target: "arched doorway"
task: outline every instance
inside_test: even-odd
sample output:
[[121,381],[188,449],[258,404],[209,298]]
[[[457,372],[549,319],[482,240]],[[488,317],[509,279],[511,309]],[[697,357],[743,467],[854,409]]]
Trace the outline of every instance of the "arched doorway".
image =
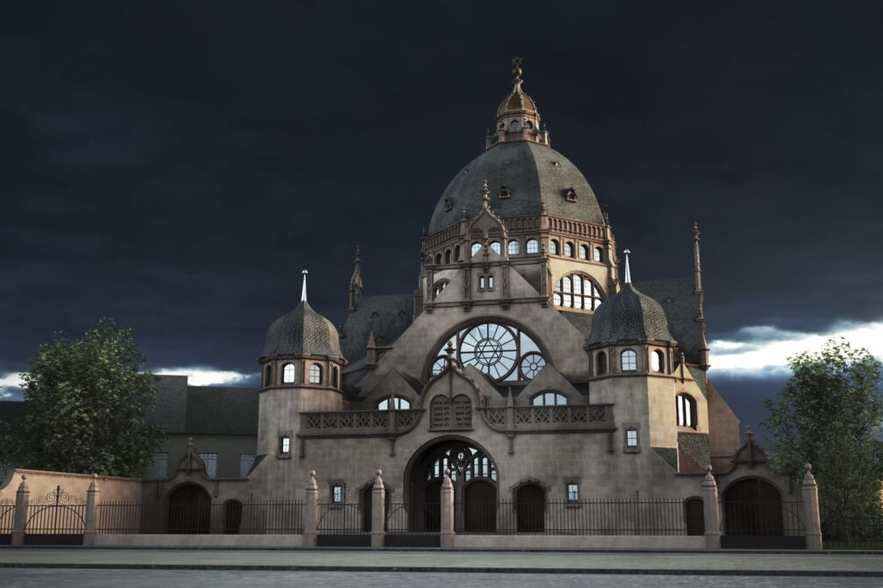
[[225,534],[239,534],[242,520],[242,503],[237,500],[229,500],[224,503],[225,521]]
[[440,530],[440,493],[445,471],[449,469],[454,490],[455,528],[456,532],[495,532],[497,512],[497,470],[492,458],[482,449],[464,439],[446,439],[418,452],[409,465],[409,495],[416,512],[421,513],[410,522],[413,530],[436,531]]
[[533,483],[527,483],[520,486],[516,492],[517,532],[536,533],[541,533],[545,531],[545,490],[537,484]]
[[207,491],[194,484],[186,484],[179,487],[169,494],[168,501],[168,533],[173,534],[210,534],[211,514],[211,499]]
[[781,494],[772,484],[759,478],[749,478],[738,481],[727,488],[724,494],[724,527],[727,535],[742,536],[784,536],[784,530]]

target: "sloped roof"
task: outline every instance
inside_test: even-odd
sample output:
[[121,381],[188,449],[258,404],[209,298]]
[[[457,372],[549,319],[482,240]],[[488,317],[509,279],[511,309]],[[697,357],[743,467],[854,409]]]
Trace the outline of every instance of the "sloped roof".
[[266,341],[262,357],[277,355],[321,355],[341,358],[345,357],[340,347],[339,336],[335,327],[330,321],[311,308],[307,301],[303,301],[295,309],[274,321],[268,330]]
[[674,340],[669,331],[666,316],[660,304],[655,300],[639,291],[631,283],[626,283],[618,293],[602,303],[595,312],[590,335],[588,339],[588,344],[610,341],[633,340],[649,340],[670,341]]
[[368,338],[373,331],[377,347],[388,346],[395,342],[413,321],[413,296],[409,294],[399,294],[395,295],[365,296],[359,299],[356,305],[356,310],[349,313],[342,332],[340,342],[344,355],[350,363],[354,363],[365,357]]
[[699,364],[700,360],[698,351],[702,344],[702,329],[701,324],[695,320],[699,313],[700,296],[694,292],[694,281],[690,278],[651,280],[634,283],[640,291],[658,301],[662,307],[668,320],[668,327],[671,334],[678,343],[679,348],[685,353],[687,363]]

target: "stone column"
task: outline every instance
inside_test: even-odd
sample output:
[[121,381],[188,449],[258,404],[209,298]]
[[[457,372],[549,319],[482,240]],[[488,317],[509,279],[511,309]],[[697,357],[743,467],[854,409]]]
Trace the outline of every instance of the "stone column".
[[450,469],[446,469],[440,493],[440,547],[449,549],[454,547],[454,490],[452,482],[450,478]]
[[383,471],[378,469],[376,475],[372,491],[372,510],[371,533],[371,548],[381,548],[385,546],[385,533],[386,513],[385,490],[384,483],[381,476]]
[[29,500],[29,489],[26,483],[26,475],[23,474],[21,482],[17,490],[16,495],[12,537],[12,545],[24,545],[25,529],[28,520]]
[[303,545],[306,547],[317,547],[319,515],[319,491],[315,476],[317,472],[310,470],[310,479],[305,490],[305,520]]
[[823,546],[820,518],[820,510],[817,484],[811,471],[811,464],[807,463],[805,466],[805,474],[802,483],[803,513],[804,518],[806,550],[821,550]]
[[704,508],[705,544],[706,549],[721,549],[720,515],[720,510],[718,489],[715,478],[712,473],[712,468],[709,464],[706,468],[707,472],[702,485],[703,507]]
[[84,546],[90,546],[94,545],[97,525],[98,508],[100,501],[100,490],[97,484],[97,474],[93,474],[93,479],[87,491],[84,534]]

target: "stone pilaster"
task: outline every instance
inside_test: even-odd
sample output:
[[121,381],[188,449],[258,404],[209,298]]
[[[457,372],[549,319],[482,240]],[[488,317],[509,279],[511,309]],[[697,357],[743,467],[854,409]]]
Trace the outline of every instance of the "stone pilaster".
[[450,470],[446,469],[440,493],[440,547],[449,549],[454,547],[454,489],[450,477]]
[[97,483],[97,474],[93,474],[93,479],[87,491],[85,515],[84,542],[85,547],[94,545],[97,525],[98,509],[100,502],[100,489]]
[[822,550],[823,544],[821,529],[819,501],[817,484],[811,471],[811,466],[808,462],[805,466],[805,473],[802,484],[803,512],[805,531],[806,550]]
[[705,542],[706,549],[721,549],[720,515],[720,510],[718,489],[715,478],[712,473],[712,468],[710,465],[705,467],[707,472],[702,485],[703,506],[704,510]]
[[29,504],[29,489],[26,483],[27,476],[23,474],[21,482],[16,493],[15,507],[12,536],[11,540],[13,545],[24,545],[25,531],[28,516]]
[[372,491],[372,510],[371,533],[371,548],[381,548],[385,546],[385,528],[386,516],[385,487],[382,478],[382,470],[378,469],[376,475]]
[[310,470],[310,479],[305,490],[305,520],[303,540],[304,547],[317,547],[319,514],[319,491],[315,476],[317,472]]

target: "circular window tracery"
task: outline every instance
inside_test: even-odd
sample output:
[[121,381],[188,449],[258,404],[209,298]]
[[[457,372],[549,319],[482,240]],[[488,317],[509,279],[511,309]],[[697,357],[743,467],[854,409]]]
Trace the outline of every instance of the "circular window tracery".
[[[464,366],[472,365],[495,380],[512,382],[530,380],[547,364],[539,347],[531,337],[516,327],[493,322],[485,322],[460,330],[451,340],[459,363]],[[431,376],[438,375],[447,366],[447,359],[443,351],[446,342],[435,353],[436,358],[431,367]]]

